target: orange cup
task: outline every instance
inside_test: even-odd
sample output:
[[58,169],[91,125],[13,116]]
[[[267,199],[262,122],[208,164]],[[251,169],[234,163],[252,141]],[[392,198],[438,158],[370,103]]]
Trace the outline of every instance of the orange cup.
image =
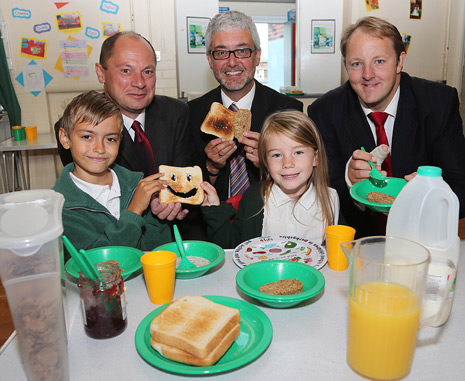
[[160,305],[173,301],[175,281],[176,263],[177,256],[175,253],[168,251],[153,251],[142,255],[141,260],[149,297],[152,303]]
[[29,126],[25,128],[26,136],[28,141],[32,141],[37,139],[37,126]]
[[343,225],[330,225],[332,226],[327,226],[325,230],[326,234],[326,244],[328,259],[328,264],[331,269],[339,271],[344,270],[348,267],[348,261],[341,248],[339,244],[346,242],[354,240],[355,229],[351,227]]

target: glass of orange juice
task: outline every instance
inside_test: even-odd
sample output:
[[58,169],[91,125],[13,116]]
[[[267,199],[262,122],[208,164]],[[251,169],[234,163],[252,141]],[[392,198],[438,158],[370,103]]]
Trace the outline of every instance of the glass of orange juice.
[[[440,313],[420,322],[420,317],[429,264],[431,260],[429,251],[418,243],[405,239],[390,237],[369,237],[341,245],[350,262],[348,338],[347,359],[349,366],[360,375],[377,380],[394,380],[402,378],[409,374],[411,367],[415,348],[418,329],[431,324],[440,318]],[[449,268],[451,275],[455,272],[453,262],[444,262]],[[444,289],[444,294],[450,289],[450,285]],[[447,298],[443,294],[443,302]]]

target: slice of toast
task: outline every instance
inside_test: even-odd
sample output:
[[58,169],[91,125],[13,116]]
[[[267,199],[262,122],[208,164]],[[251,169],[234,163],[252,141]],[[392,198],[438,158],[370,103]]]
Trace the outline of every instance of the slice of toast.
[[203,177],[201,168],[197,166],[191,167],[176,167],[163,165],[159,165],[159,172],[165,175],[159,179],[170,181],[166,188],[162,189],[159,194],[159,199],[160,203],[176,203],[178,202],[186,204],[199,205],[204,201],[204,192],[200,185],[203,181]]
[[202,132],[213,135],[230,140],[234,140],[234,131],[235,115],[236,113],[223,106],[222,104],[217,102],[213,102],[208,113],[203,122],[200,128]]
[[251,113],[249,110],[245,109],[239,109],[235,114],[234,132],[234,136],[238,139],[242,137],[244,132],[250,130],[251,128]]
[[205,358],[217,347],[224,338],[240,321],[240,315],[239,310],[213,302],[201,296],[186,296],[173,301],[169,306],[153,319],[150,326],[151,338],[156,342],[180,349],[198,358]]
[[177,348],[154,341],[156,340],[151,339],[151,346],[163,356],[171,360],[195,366],[210,366],[216,363],[225,353],[240,334],[240,324],[237,324],[223,339],[205,358],[198,358],[187,352]]

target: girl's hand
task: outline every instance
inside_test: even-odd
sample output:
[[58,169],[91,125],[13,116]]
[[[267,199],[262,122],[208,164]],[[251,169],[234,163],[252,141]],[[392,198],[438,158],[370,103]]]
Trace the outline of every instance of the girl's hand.
[[216,206],[220,205],[220,201],[215,188],[214,187],[214,186],[207,182],[203,182],[199,185],[201,186],[205,193],[205,197],[203,203],[200,205],[205,206]]
[[157,197],[161,189],[165,187],[168,182],[167,180],[160,180],[158,179],[164,175],[164,173],[158,173],[147,177],[139,181],[128,209],[129,210],[139,215],[141,215],[148,207],[153,197]]
[[159,202],[159,197],[154,197],[151,202],[151,210],[154,215],[160,220],[164,220],[173,221],[174,219],[181,220],[185,218],[189,211],[188,209],[182,209],[182,203],[171,203],[167,204]]

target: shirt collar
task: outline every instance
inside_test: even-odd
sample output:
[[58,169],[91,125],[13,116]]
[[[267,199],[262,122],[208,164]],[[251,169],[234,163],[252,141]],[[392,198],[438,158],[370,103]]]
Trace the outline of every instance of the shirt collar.
[[222,104],[227,108],[234,102],[239,109],[244,109],[251,110],[252,105],[255,93],[256,87],[255,81],[254,80],[252,89],[243,97],[238,101],[235,102],[231,99],[224,93],[223,89],[221,89]]
[[115,196],[120,196],[120,188],[118,178],[115,172],[110,168],[109,169],[112,175],[112,183],[111,187],[107,185],[100,185],[87,182],[77,177],[70,171],[70,175],[74,183],[82,190],[88,194],[95,199],[99,199],[100,195],[108,189],[110,189],[110,193]]
[[[289,202],[295,201],[287,195],[280,189],[278,185],[273,184],[271,192],[271,200],[276,207],[279,207]],[[314,204],[316,195],[315,196],[314,187],[312,183],[303,195],[299,199],[297,203],[307,210],[311,208]]]
[[131,128],[134,121],[135,120],[137,120],[141,125],[142,130],[145,132],[145,110],[134,119],[128,117],[123,114],[122,114],[124,125],[127,130],[132,137],[135,133]]
[[[395,93],[393,98],[389,104],[384,111],[385,112],[391,116],[395,118],[396,116],[399,101],[400,95],[400,85],[399,85]],[[369,108],[367,108],[363,106],[362,102],[360,102],[362,109],[367,117],[369,113],[374,112]]]

